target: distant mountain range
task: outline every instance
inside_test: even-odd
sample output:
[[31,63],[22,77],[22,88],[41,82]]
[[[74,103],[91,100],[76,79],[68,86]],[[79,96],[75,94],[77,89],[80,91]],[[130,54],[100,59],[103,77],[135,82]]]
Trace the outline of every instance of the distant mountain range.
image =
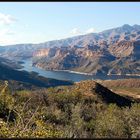
[[98,33],[92,33],[88,34],[60,40],[56,40],[38,44],[23,44],[6,46],[0,47],[0,56],[12,59],[17,58],[25,59],[26,58],[33,58],[34,60],[33,66],[41,67],[47,70],[69,70],[88,73],[95,74],[109,74],[107,75],[114,74],[136,74],[140,75],[140,25],[135,25],[131,26],[127,24],[123,25],[123,26],[111,29]]

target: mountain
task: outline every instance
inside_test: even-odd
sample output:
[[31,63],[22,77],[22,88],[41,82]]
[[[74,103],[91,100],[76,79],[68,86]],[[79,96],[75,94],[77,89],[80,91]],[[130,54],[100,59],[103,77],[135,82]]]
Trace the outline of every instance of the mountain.
[[94,33],[76,37],[67,40],[69,43],[71,39],[71,43],[66,48],[65,46],[59,47],[52,47],[44,49],[37,50],[34,54],[35,59],[34,64],[36,66],[41,67],[47,70],[50,69],[67,70],[65,69],[82,72],[96,74],[140,74],[140,68],[139,70],[140,62],[140,30],[140,26],[136,25],[132,26],[126,24],[121,27],[115,28],[98,33]]
[[0,56],[4,57],[8,57],[10,53],[12,59],[17,57],[22,59],[29,58],[34,58],[33,66],[41,67],[47,70],[70,70],[88,73],[95,74],[140,74],[140,35],[140,25],[135,25],[131,26],[127,24],[120,27],[114,28],[97,33],[92,33],[84,35],[77,36],[70,38],[60,40],[56,40],[38,44],[23,44],[7,46],[0,47],[0,52],[1,50]]

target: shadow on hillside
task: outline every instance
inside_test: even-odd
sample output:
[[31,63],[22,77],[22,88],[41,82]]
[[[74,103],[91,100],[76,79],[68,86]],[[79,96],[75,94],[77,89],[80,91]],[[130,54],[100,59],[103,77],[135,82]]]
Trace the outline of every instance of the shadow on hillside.
[[114,93],[105,87],[101,86],[103,85],[97,84],[96,87],[95,91],[100,95],[104,102],[109,103],[114,103],[121,107],[124,106],[129,106],[130,107],[133,102],[134,104],[134,101],[130,100],[132,99],[126,98],[115,93]]

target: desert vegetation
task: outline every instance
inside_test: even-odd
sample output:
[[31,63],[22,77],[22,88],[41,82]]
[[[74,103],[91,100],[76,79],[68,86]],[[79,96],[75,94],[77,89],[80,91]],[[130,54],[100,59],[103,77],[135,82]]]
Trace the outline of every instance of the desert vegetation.
[[98,93],[97,88],[97,83],[90,81],[81,82],[70,86],[63,86],[40,89],[33,90],[16,90],[12,95],[8,84],[6,81],[0,85],[0,137],[3,138],[66,138],[140,138],[140,104],[136,103],[132,103],[131,106],[118,106],[117,104],[113,103],[106,102]]

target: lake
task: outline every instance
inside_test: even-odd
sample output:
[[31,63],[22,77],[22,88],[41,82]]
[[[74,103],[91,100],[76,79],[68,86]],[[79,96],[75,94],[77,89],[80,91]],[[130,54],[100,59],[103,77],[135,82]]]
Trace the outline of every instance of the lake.
[[30,72],[36,72],[41,76],[48,78],[50,78],[62,80],[70,80],[76,82],[78,82],[82,80],[86,80],[90,79],[90,80],[94,79],[109,80],[121,79],[136,78],[140,78],[140,76],[134,76],[118,75],[96,75],[98,76],[94,75],[87,75],[75,73],[71,73],[66,71],[47,71],[40,68],[39,68],[32,66],[32,60],[30,59],[26,60],[22,60],[23,63],[21,64],[23,67],[24,68],[18,70],[24,70]]

